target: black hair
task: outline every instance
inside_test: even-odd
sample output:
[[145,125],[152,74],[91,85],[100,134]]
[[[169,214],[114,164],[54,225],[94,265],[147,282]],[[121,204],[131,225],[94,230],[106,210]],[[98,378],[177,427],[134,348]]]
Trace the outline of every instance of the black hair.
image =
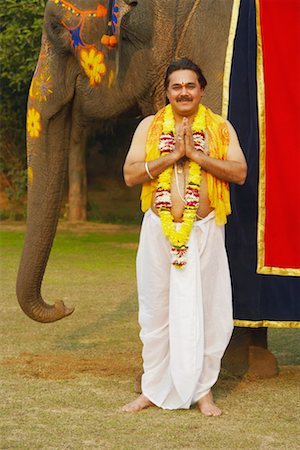
[[203,90],[207,86],[207,82],[203,74],[201,69],[197,65],[187,58],[181,58],[175,60],[171,62],[167,69],[165,77],[164,84],[165,89],[167,89],[169,84],[169,78],[172,73],[179,70],[191,70],[195,72],[197,76],[200,85]]

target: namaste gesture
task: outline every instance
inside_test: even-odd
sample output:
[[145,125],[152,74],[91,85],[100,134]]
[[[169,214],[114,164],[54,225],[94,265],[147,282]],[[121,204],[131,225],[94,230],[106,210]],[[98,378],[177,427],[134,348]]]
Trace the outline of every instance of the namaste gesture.
[[194,143],[192,127],[187,117],[183,117],[182,122],[177,128],[175,143],[175,148],[174,153],[180,155],[180,159],[186,157],[192,160],[196,160],[194,158],[200,150],[204,155],[209,155],[209,150],[207,145],[204,146],[203,149],[196,150]]

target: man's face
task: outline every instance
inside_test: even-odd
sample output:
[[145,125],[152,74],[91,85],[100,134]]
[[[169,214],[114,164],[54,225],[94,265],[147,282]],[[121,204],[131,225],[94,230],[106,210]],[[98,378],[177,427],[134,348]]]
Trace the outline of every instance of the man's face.
[[169,77],[169,84],[166,93],[174,112],[182,116],[188,116],[196,113],[200,102],[203,95],[203,90],[200,85],[196,74],[194,71],[186,69],[182,70],[178,70],[172,73]]

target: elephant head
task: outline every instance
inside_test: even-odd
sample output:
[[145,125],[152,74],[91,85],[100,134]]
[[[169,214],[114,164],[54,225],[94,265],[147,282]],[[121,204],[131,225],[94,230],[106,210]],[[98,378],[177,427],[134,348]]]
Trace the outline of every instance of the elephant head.
[[73,310],[60,301],[50,306],[41,297],[41,285],[56,230],[67,168],[69,154],[76,149],[82,152],[82,138],[85,130],[96,122],[107,121],[137,107],[144,115],[154,112],[164,104],[163,78],[166,67],[174,57],[188,56],[203,68],[210,82],[206,103],[220,113],[222,98],[222,76],[231,16],[232,0],[171,0],[164,2],[157,0],[68,0],[49,0],[46,6],[41,51],[29,92],[27,124],[28,176],[28,211],[27,228],[17,281],[17,297],[23,311],[31,318],[40,322],[53,322],[71,314]]

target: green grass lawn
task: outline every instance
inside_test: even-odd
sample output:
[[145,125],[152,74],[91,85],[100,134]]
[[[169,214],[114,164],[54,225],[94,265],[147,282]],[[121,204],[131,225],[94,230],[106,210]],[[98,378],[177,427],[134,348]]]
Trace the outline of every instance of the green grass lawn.
[[72,316],[52,324],[39,324],[28,319],[20,309],[15,296],[15,281],[23,238],[23,226],[1,225],[1,340],[0,373],[1,394],[0,449],[40,449],[220,449],[291,450],[300,448],[299,378],[300,348],[299,344],[300,330],[269,330],[270,347],[278,359],[280,366],[280,376],[267,380],[237,379],[222,375],[214,391],[217,402],[225,413],[219,418],[205,418],[194,408],[188,411],[168,411],[152,408],[137,414],[121,413],[121,406],[135,398],[134,380],[141,368],[141,347],[138,335],[136,286],[135,281],[135,257],[138,239],[138,227],[89,225],[69,227],[62,224],[57,235],[46,272],[42,292],[45,300],[50,303],[60,299],[76,308]]

